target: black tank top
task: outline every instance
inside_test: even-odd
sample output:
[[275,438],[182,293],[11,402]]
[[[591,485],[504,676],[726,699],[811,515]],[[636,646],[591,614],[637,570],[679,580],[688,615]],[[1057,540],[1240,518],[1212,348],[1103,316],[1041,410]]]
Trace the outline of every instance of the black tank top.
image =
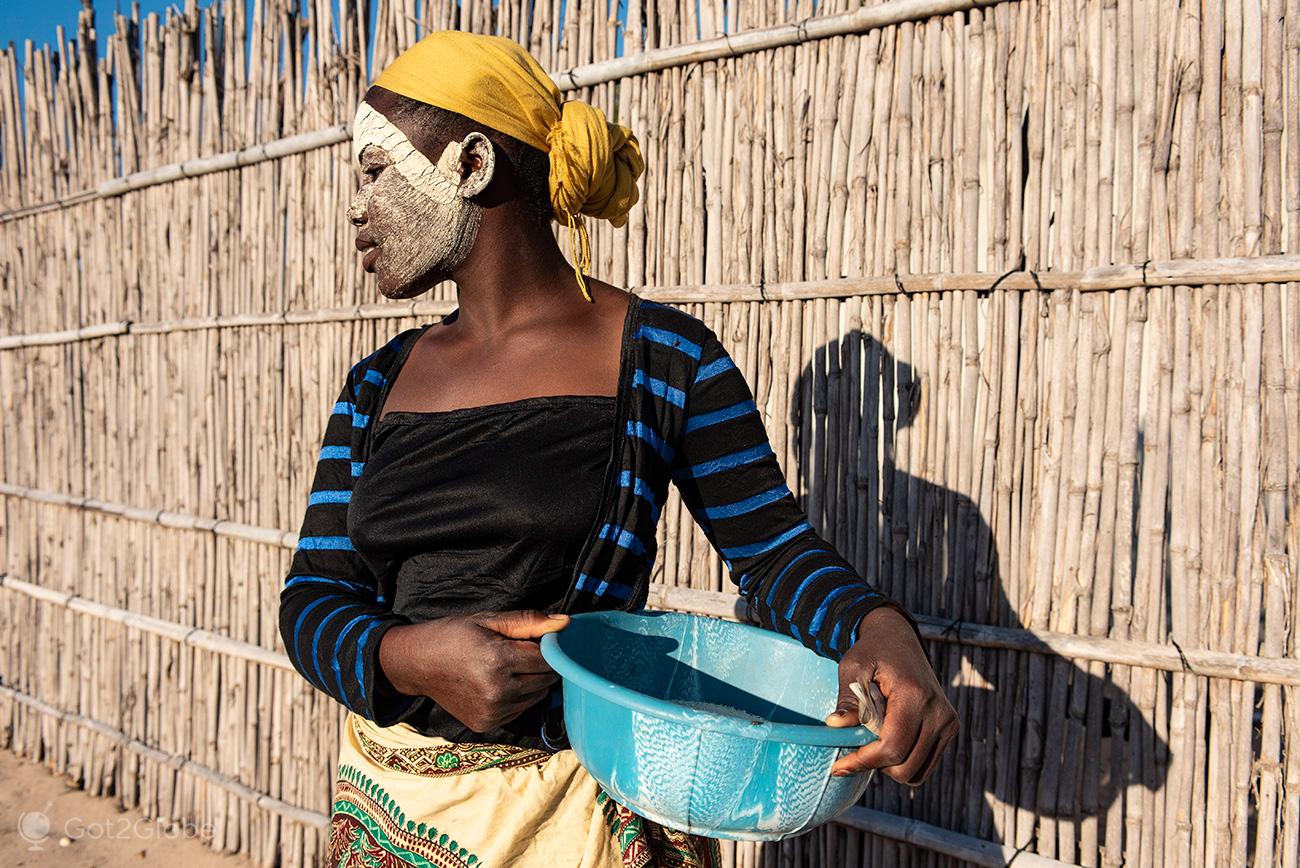
[[[416,623],[455,614],[511,609],[546,609],[559,603],[571,583],[578,558],[595,522],[613,435],[614,396],[538,396],[499,404],[437,412],[392,411],[376,421],[366,467],[355,483],[348,514],[348,532],[356,551],[391,596],[394,612]],[[476,734],[427,698],[426,709],[406,720],[422,732],[456,741],[508,743],[531,747],[545,746],[539,734],[549,701],[543,700],[497,730]]]

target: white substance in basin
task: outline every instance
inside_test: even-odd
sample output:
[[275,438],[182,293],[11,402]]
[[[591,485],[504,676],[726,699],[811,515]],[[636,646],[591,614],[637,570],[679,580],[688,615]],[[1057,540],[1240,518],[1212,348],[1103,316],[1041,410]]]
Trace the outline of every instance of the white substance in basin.
[[673,700],[678,704],[696,710],[709,712],[723,716],[745,718],[755,723],[761,723],[762,719],[747,711],[728,705],[695,700],[688,701],[684,700]]

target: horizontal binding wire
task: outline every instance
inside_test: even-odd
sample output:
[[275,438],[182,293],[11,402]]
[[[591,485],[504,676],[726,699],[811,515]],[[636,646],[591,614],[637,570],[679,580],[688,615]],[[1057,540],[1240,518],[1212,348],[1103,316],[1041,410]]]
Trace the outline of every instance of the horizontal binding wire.
[[[643,299],[669,304],[807,300],[858,296],[957,292],[1026,291],[1105,291],[1158,286],[1227,286],[1300,282],[1300,255],[1272,255],[1268,256],[1170,260],[1098,267],[1072,272],[951,273],[878,276],[770,283],[633,287],[630,291]],[[296,311],[208,316],[143,323],[117,321],[49,332],[0,336],[0,350],[50,345],[131,334],[162,334],[204,329],[299,324],[424,316],[445,316],[458,306],[454,300],[423,300],[399,303],[386,302]]]

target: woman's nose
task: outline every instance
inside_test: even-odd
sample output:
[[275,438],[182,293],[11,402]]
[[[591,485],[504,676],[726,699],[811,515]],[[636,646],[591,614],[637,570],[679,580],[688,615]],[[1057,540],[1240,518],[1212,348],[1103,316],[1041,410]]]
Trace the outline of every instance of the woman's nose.
[[367,222],[366,214],[371,185],[367,184],[360,188],[347,209],[347,216],[352,224],[359,227]]

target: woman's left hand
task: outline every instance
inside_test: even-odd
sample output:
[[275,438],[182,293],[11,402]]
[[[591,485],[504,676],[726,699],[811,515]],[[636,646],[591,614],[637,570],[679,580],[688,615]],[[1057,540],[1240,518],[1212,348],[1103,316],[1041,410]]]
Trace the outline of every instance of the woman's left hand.
[[875,741],[840,759],[831,768],[837,777],[877,768],[898,782],[914,787],[926,780],[938,764],[945,748],[961,729],[956,713],[942,690],[908,620],[894,608],[882,606],[870,611],[860,622],[858,640],[846,653],[839,664],[839,693],[835,711],[825,719],[829,726],[850,726],[859,723],[859,701],[850,686],[856,680],[865,685],[874,680],[885,698],[884,722]]

